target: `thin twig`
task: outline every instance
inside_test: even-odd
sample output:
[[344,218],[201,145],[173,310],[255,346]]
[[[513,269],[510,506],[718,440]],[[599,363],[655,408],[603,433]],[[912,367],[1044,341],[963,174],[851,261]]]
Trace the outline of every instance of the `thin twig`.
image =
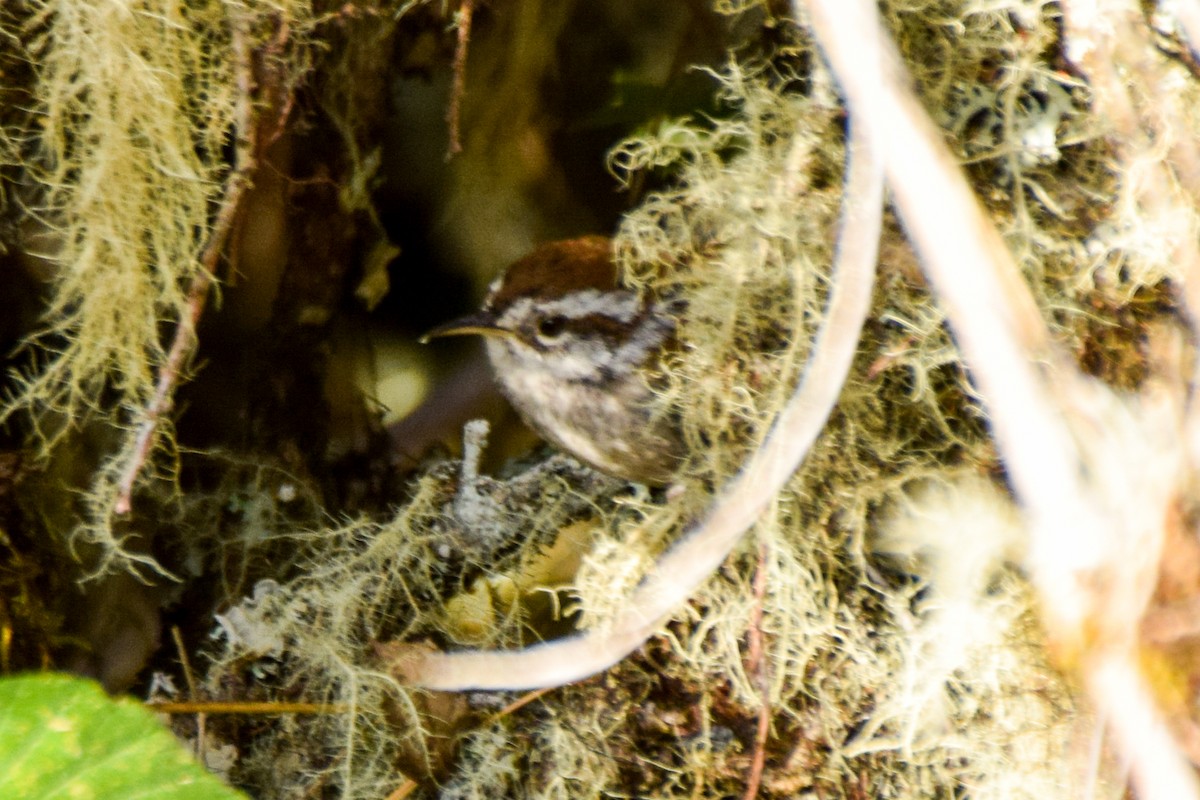
[[446,117],[449,139],[447,160],[462,151],[460,124],[462,102],[465,92],[466,72],[475,0],[462,0],[456,16],[456,45],[452,68],[453,79]]
[[770,699],[770,665],[766,656],[765,639],[762,628],[767,583],[769,547],[766,541],[762,541],[759,546],[757,566],[753,582],[754,605],[747,636],[747,655],[748,669],[759,693],[760,700],[751,766],[746,779],[746,787],[742,800],[754,800],[758,793],[765,764],[766,744],[769,732],[771,708]]
[[158,713],[175,714],[203,714],[276,716],[280,715],[297,714],[330,715],[346,713],[349,709],[348,704],[289,702],[194,701],[180,702],[172,701],[154,701],[143,704],[149,709]]
[[243,13],[235,17],[231,34],[231,49],[235,64],[238,93],[233,171],[228,180],[223,200],[216,216],[206,245],[199,258],[199,268],[188,289],[187,310],[176,326],[175,335],[159,373],[153,397],[144,410],[130,458],[119,480],[114,512],[122,516],[131,512],[133,488],[157,441],[160,421],[172,409],[176,384],[197,343],[196,328],[205,306],[209,290],[215,278],[217,264],[240,210],[242,198],[251,184],[251,178],[257,168],[255,125],[253,63],[250,41],[249,21]]
[[399,682],[448,691],[472,689],[527,689],[561,685],[580,680],[608,668],[641,646],[686,599],[716,570],[800,464],[832,411],[850,368],[870,302],[882,217],[882,166],[871,139],[864,134],[857,119],[852,118],[845,197],[831,292],[824,323],[817,337],[801,383],[776,420],[766,440],[711,505],[706,513],[664,554],[627,601],[625,609],[603,629],[517,651],[469,651],[441,654],[401,643],[378,645],[378,655]]
[[[286,87],[283,83],[284,72],[282,66],[285,48],[291,33],[287,19],[279,15],[275,18],[276,30],[270,41],[263,47],[260,62],[270,69],[268,86],[269,96],[264,104],[268,107],[278,109],[269,127],[265,128],[256,122],[255,130],[262,142],[257,146],[258,152],[264,152],[277,142],[287,128],[287,122],[295,105],[297,94],[294,87]],[[282,99],[279,96],[280,90],[284,90]]]
[[[172,638],[176,648],[188,689],[189,700],[195,701],[198,695],[197,684],[184,643],[180,629],[177,625],[172,625],[171,630]],[[205,763],[205,747],[207,714],[202,711],[196,711],[197,732],[196,739],[195,756],[200,763]]]
[[153,398],[145,409],[136,437],[133,453],[118,483],[118,493],[114,508],[115,514],[124,515],[131,511],[133,487],[157,440],[158,428],[161,418],[172,410],[175,385],[184,363],[192,352],[196,341],[195,327],[203,311],[209,289],[213,279],[211,273],[203,271],[196,274],[188,291],[187,313],[178,323],[175,336],[159,375]]

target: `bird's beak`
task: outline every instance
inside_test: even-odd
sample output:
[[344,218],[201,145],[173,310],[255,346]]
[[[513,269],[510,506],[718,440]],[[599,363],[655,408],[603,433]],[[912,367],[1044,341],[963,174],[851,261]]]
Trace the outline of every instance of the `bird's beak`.
[[479,335],[497,337],[504,337],[514,335],[512,331],[506,328],[499,327],[490,313],[483,311],[479,311],[450,321],[438,326],[424,334],[418,341],[424,344],[435,338],[465,335]]

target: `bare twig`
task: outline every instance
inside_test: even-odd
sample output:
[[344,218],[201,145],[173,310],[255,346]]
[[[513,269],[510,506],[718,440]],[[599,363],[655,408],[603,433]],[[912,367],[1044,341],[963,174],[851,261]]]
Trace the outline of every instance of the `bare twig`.
[[[174,624],[171,628],[172,638],[175,645],[188,689],[188,698],[192,701],[196,700],[198,693],[195,678],[179,627]],[[196,711],[197,736],[194,755],[200,763],[205,763],[205,750],[207,714],[203,711]]]
[[765,651],[765,639],[762,628],[764,606],[767,584],[769,546],[765,541],[759,544],[758,563],[753,582],[755,602],[747,635],[747,658],[748,668],[760,696],[760,702],[750,770],[747,776],[743,800],[754,800],[758,793],[765,764],[766,744],[769,732],[771,711],[770,696],[770,664]]
[[[1027,563],[1058,653],[1079,670],[1091,699],[1110,726],[1142,798],[1200,798],[1196,778],[1172,740],[1138,664],[1137,625],[1152,591],[1163,539],[1163,520],[1179,473],[1178,441],[1171,441],[1171,425],[1178,420],[1157,396],[1142,397],[1140,404],[1124,403],[1106,388],[1086,379],[1053,344],[1012,258],[913,93],[897,54],[884,38],[874,5],[866,0],[808,0],[815,33],[841,85],[854,119],[865,118],[868,132],[877,133],[898,210],[945,309],[959,345],[985,400],[996,441],[1031,530]],[[876,68],[878,56],[862,59],[872,48],[884,51],[882,74]]]
[[462,151],[460,124],[462,102],[465,92],[466,72],[475,0],[462,0],[456,15],[456,46],[452,69],[453,78],[446,119],[448,128],[449,142],[447,155],[448,159]]
[[173,407],[174,392],[181,373],[197,342],[196,326],[204,310],[209,290],[215,278],[217,263],[236,221],[243,197],[257,168],[254,97],[253,61],[250,43],[249,21],[243,13],[235,18],[231,35],[231,48],[235,64],[238,96],[234,156],[234,169],[227,182],[225,194],[214,221],[206,246],[200,256],[200,266],[188,289],[187,313],[178,321],[175,335],[159,373],[153,397],[144,410],[132,452],[118,482],[118,492],[114,507],[115,514],[127,514],[131,511],[133,487],[157,441],[160,421]]
[[347,704],[288,702],[211,701],[210,701],[153,701],[143,704],[151,711],[168,714],[184,714],[270,716],[296,714],[331,715],[347,713],[351,707]]
[[175,385],[184,363],[192,352],[196,342],[195,327],[203,311],[209,288],[213,279],[211,273],[201,272],[194,277],[188,293],[187,315],[178,322],[176,334],[164,363],[160,370],[153,398],[144,411],[142,421],[139,426],[132,455],[118,482],[118,493],[113,512],[120,515],[131,512],[133,487],[157,440],[158,428],[161,418],[171,410]]
[[847,184],[832,287],[826,316],[799,387],[776,420],[766,441],[710,506],[708,510],[660,560],[628,599],[624,609],[606,628],[519,651],[473,651],[438,653],[400,643],[379,645],[379,655],[400,682],[441,690],[490,689],[525,689],[561,685],[585,678],[611,666],[642,645],[721,563],[800,464],[831,413],[850,368],[870,302],[882,215],[882,169],[872,141],[854,118],[848,150]]

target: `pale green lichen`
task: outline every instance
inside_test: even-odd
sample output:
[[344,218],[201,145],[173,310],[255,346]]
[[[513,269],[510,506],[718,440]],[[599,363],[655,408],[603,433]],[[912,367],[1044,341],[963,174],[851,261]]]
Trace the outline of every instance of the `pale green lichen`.
[[[897,229],[887,231],[875,302],[854,371],[827,429],[788,488],[772,503],[736,554],[642,653],[592,681],[558,690],[512,719],[494,720],[464,739],[462,761],[443,784],[446,797],[726,797],[743,791],[753,742],[741,728],[766,701],[772,711],[773,748],[762,790],[768,796],[1045,797],[1074,784],[1083,770],[1072,749],[1077,718],[1071,687],[1049,664],[1026,585],[1003,561],[1013,538],[1010,505],[992,476],[999,466],[964,367]],[[799,377],[823,312],[841,193],[843,114],[815,52],[795,46],[811,58],[812,72],[801,75],[765,61],[734,61],[719,71],[726,113],[708,120],[677,120],[619,146],[612,159],[618,173],[669,166],[673,188],[645,198],[622,223],[617,248],[629,284],[657,295],[687,300],[677,349],[664,366],[661,403],[680,412],[692,455],[668,500],[633,492],[596,513],[594,542],[573,582],[573,602],[585,626],[603,627],[654,559],[707,504],[759,441]],[[1035,1],[979,4],[892,2],[883,8],[933,116],[944,125],[1026,272],[1046,316],[1069,347],[1085,340],[1095,298],[1117,299],[1160,282],[1171,266],[1153,247],[1093,252],[1083,244],[1093,223],[1081,204],[1113,196],[1118,177],[1104,157],[1103,125],[1089,116],[1085,87],[1055,69],[1056,5]],[[340,754],[335,773],[346,796],[367,796],[398,781],[383,708],[396,703],[407,727],[421,727],[413,696],[380,675],[366,652],[372,639],[432,635],[456,642],[429,537],[452,505],[444,487],[428,475],[392,521],[312,534],[312,570],[254,607],[255,622],[288,643],[276,684],[301,680],[324,696],[355,701],[354,714],[311,725]],[[522,608],[498,610],[491,645],[521,641]],[[766,652],[757,664],[746,657],[747,622],[761,610]],[[1118,231],[1137,231],[1131,207],[1092,208]],[[291,746],[285,731],[269,741],[250,773],[272,770],[271,755]],[[557,520],[530,510],[532,525],[552,531]],[[755,598],[754,571],[767,570],[766,593]],[[226,655],[229,670],[246,653],[235,646]],[[502,569],[520,573],[529,553]],[[1114,357],[1137,361],[1135,344]]]
[[[98,562],[86,565],[95,572],[152,561],[125,549],[115,529],[114,508],[121,474],[134,458],[136,428],[145,422],[175,326],[189,317],[189,290],[206,268],[201,260],[232,173],[226,158],[238,107],[255,101],[239,94],[238,65],[230,44],[234,27],[244,29],[248,48],[263,42],[277,24],[291,27],[289,45],[278,52],[290,81],[306,67],[304,31],[311,14],[301,0],[274,0],[248,3],[67,0],[35,0],[22,17],[5,16],[6,37],[20,42],[34,73],[31,106],[6,118],[4,158],[20,171],[22,184],[14,190],[23,211],[23,243],[30,256],[39,259],[51,292],[41,328],[27,339],[31,360],[0,407],[0,423],[18,417],[35,433],[35,451],[47,457],[61,441],[95,425],[119,430],[114,447],[91,458],[94,480],[74,488],[84,494],[84,517],[76,529],[56,532],[75,541],[98,544]],[[161,450],[172,451],[171,423],[160,421]]]

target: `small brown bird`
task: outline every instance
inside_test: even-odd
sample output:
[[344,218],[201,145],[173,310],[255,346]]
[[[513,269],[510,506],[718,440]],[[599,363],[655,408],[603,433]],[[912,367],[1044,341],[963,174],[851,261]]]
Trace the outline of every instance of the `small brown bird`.
[[663,305],[651,302],[618,285],[610,240],[598,235],[544,244],[513,264],[491,286],[481,310],[432,329],[421,341],[443,336],[474,334],[485,335],[488,355],[501,390],[527,423],[542,437],[597,469],[628,480],[649,484],[668,483],[682,456],[682,443],[675,421],[666,414],[652,415],[653,392],[650,384],[663,350],[674,341],[675,320]]

